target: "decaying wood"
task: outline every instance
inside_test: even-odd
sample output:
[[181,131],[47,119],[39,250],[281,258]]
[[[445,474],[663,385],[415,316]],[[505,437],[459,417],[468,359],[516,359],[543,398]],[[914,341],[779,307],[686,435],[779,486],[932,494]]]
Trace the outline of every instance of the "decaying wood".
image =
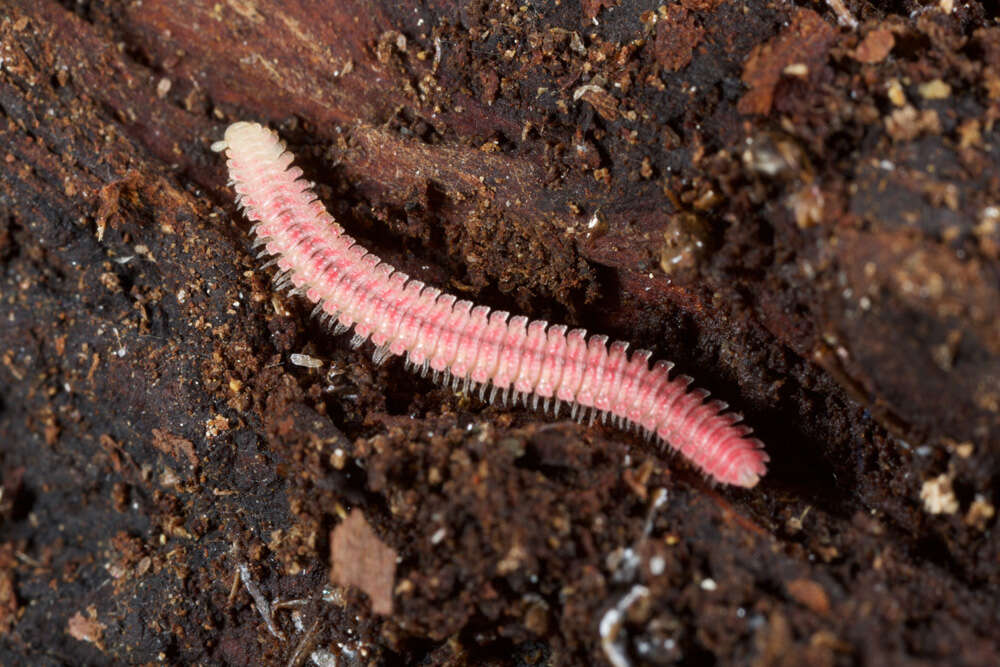
[[[958,659],[985,665],[996,652],[993,604],[999,583],[995,522],[1000,434],[1000,34],[980,3],[939,3],[899,17],[853,2],[854,30],[822,7],[684,0],[678,6],[625,2],[551,4],[211,1],[119,3],[0,0],[0,389],[0,474],[21,480],[0,498],[0,579],[3,583],[2,663],[47,655],[69,662],[150,661],[262,663],[286,660],[299,643],[291,613],[275,613],[287,643],[268,634],[247,599],[228,600],[235,542],[271,596],[311,601],[298,614],[318,646],[363,648],[374,656],[441,662],[477,651],[530,653],[538,638],[556,661],[576,662],[602,655],[595,620],[640,581],[651,595],[615,635],[629,654],[656,643],[661,661],[689,658],[881,662]],[[483,407],[369,362],[310,323],[295,301],[274,297],[256,271],[245,231],[224,189],[225,169],[208,148],[238,118],[267,122],[294,147],[324,201],[347,228],[408,273],[493,305],[613,333],[698,371],[719,398],[743,406],[768,446],[775,468],[753,495],[708,490],[681,465],[612,432]],[[399,554],[391,617],[369,617],[363,596],[326,592],[330,530],[360,506],[382,542]],[[667,486],[671,497],[643,540],[646,489]],[[83,643],[64,631],[71,617],[101,626],[100,643]],[[194,446],[178,455],[156,447],[156,431]],[[330,369],[305,369],[287,361],[300,351],[325,360]],[[634,545],[644,564],[627,570],[620,551]]]

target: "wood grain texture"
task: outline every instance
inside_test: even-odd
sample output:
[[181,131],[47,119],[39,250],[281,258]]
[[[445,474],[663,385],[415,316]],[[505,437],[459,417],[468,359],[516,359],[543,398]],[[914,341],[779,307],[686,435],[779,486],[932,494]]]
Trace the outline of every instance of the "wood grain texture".
[[[0,629],[0,662],[42,664],[174,661],[191,664],[282,664],[320,648],[364,645],[378,661],[458,662],[507,656],[572,664],[605,659],[596,621],[638,584],[651,591],[607,645],[659,647],[655,660],[991,664],[998,649],[994,631],[1000,547],[995,510],[1000,464],[1000,152],[1000,37],[984,2],[963,3],[954,10],[864,7],[858,31],[839,28],[827,9],[683,0],[683,11],[637,2],[556,4],[426,3],[414,7],[382,2],[71,2],[0,0]],[[275,126],[322,184],[317,193],[348,231],[408,274],[493,308],[604,332],[652,350],[744,412],[768,447],[774,466],[752,494],[714,490],[634,437],[474,404],[333,342],[290,300],[274,297],[261,278],[211,143],[240,117]],[[399,555],[390,617],[373,620],[361,595],[329,586],[329,534],[356,507],[380,541]],[[286,642],[269,633],[245,586],[232,585],[242,563],[268,600],[298,601],[273,613]],[[873,62],[857,48],[875,30],[894,35],[888,55]],[[191,444],[194,458],[157,450],[154,432]],[[72,618],[102,629],[98,646],[66,631]],[[764,84],[769,105],[741,103],[755,82]],[[313,632],[301,653],[292,609]],[[801,63],[783,47],[801,43]],[[661,487],[670,501],[651,509]]]

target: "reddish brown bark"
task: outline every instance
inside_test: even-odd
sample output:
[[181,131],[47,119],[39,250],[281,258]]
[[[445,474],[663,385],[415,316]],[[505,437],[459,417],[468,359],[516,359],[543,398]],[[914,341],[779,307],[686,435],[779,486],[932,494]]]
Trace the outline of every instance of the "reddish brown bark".
[[[358,640],[377,658],[459,662],[546,649],[557,662],[595,660],[613,646],[657,645],[657,660],[905,662],[951,660],[987,664],[998,650],[993,630],[1000,544],[994,526],[1000,451],[1000,41],[979,2],[889,15],[852,2],[859,30],[842,29],[824,8],[697,1],[661,13],[655,3],[454,4],[219,2],[67,3],[0,0],[0,259],[4,323],[0,335],[0,472],[25,471],[0,507],[1,561],[4,663],[54,655],[67,662],[267,663]],[[769,447],[775,467],[753,495],[707,490],[682,465],[613,432],[480,406],[368,360],[310,322],[295,300],[274,298],[254,263],[211,144],[236,119],[262,120],[282,132],[342,224],[409,273],[494,306],[586,326],[655,349],[745,412]],[[329,534],[350,506],[361,506],[377,537],[399,554],[392,616],[377,620],[350,586],[327,595]],[[243,586],[232,587],[238,557],[272,598],[308,600],[273,612],[288,641],[270,634]],[[594,628],[637,582],[651,592],[604,645]],[[101,625],[100,645],[78,641],[64,631],[71,617]],[[158,451],[154,430],[191,444],[193,453]],[[619,551],[631,545],[644,561],[636,573],[623,573]],[[291,363],[293,351],[333,364],[332,374]],[[642,538],[654,488],[669,492]],[[311,635],[295,634],[293,607]]]

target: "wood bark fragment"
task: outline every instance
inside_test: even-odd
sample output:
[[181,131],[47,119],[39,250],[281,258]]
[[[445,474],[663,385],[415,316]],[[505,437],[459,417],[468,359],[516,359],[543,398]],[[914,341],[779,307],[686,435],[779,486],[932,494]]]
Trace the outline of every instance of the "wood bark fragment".
[[[539,8],[480,2],[413,5],[352,0],[316,6],[312,1],[86,3],[0,0],[0,470],[25,472],[0,501],[0,662],[154,662],[162,658],[190,664],[284,664],[299,644],[290,610],[274,614],[286,644],[266,630],[252,606],[227,607],[232,574],[224,555],[237,543],[276,598],[309,600],[299,619],[321,646],[365,647],[374,660],[444,662],[472,654],[537,660],[538,645],[577,664],[603,656],[593,623],[635,584],[649,588],[649,605],[635,605],[616,642],[674,647],[660,658],[834,663],[848,654],[864,663],[994,661],[1000,531],[995,531],[1000,427],[1000,34],[978,1],[906,15],[868,7],[859,30],[839,29],[829,8],[687,0],[668,12],[686,31],[659,39],[659,3],[567,2]],[[317,176],[319,194],[348,229],[409,273],[496,306],[615,333],[695,371],[721,399],[741,405],[769,445],[775,468],[751,496],[704,490],[686,468],[623,436],[471,404],[389,368],[375,368],[313,326],[293,302],[274,297],[260,279],[210,146],[229,122],[247,116],[276,127]],[[371,621],[359,600],[326,592],[330,525],[362,510],[400,552],[392,615]],[[638,480],[670,490],[670,501],[640,549],[639,583],[615,581],[606,566],[645,530]],[[198,452],[198,474],[183,482],[167,474],[150,438],[155,428],[182,438]],[[101,623],[100,645],[74,639],[66,629],[76,610]],[[928,482],[949,480],[948,512],[930,514],[919,495]],[[327,368],[305,368],[286,362],[293,353],[325,360]],[[118,536],[141,542],[141,560],[122,553]],[[685,270],[665,273],[660,259],[680,256]],[[607,94],[574,101],[584,86]],[[449,550],[430,543],[443,528]],[[811,583],[776,591],[773,581]]]

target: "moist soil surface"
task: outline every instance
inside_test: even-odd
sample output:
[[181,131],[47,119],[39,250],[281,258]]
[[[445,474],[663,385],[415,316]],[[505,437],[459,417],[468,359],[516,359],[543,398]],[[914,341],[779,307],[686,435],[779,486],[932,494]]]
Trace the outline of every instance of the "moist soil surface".
[[[741,0],[492,2],[100,1],[0,0],[0,663],[7,665],[203,664],[208,665],[997,664],[1000,548],[995,509],[1000,497],[1000,33],[996,1],[796,3]],[[259,120],[278,131],[332,213],[362,244],[407,273],[476,303],[599,332],[652,351],[742,413],[772,457],[768,475],[750,491],[717,486],[668,449],[609,426],[480,400],[410,373],[399,358],[376,366],[369,343],[357,349],[309,316],[310,304],[272,289],[211,144],[236,120]]]

